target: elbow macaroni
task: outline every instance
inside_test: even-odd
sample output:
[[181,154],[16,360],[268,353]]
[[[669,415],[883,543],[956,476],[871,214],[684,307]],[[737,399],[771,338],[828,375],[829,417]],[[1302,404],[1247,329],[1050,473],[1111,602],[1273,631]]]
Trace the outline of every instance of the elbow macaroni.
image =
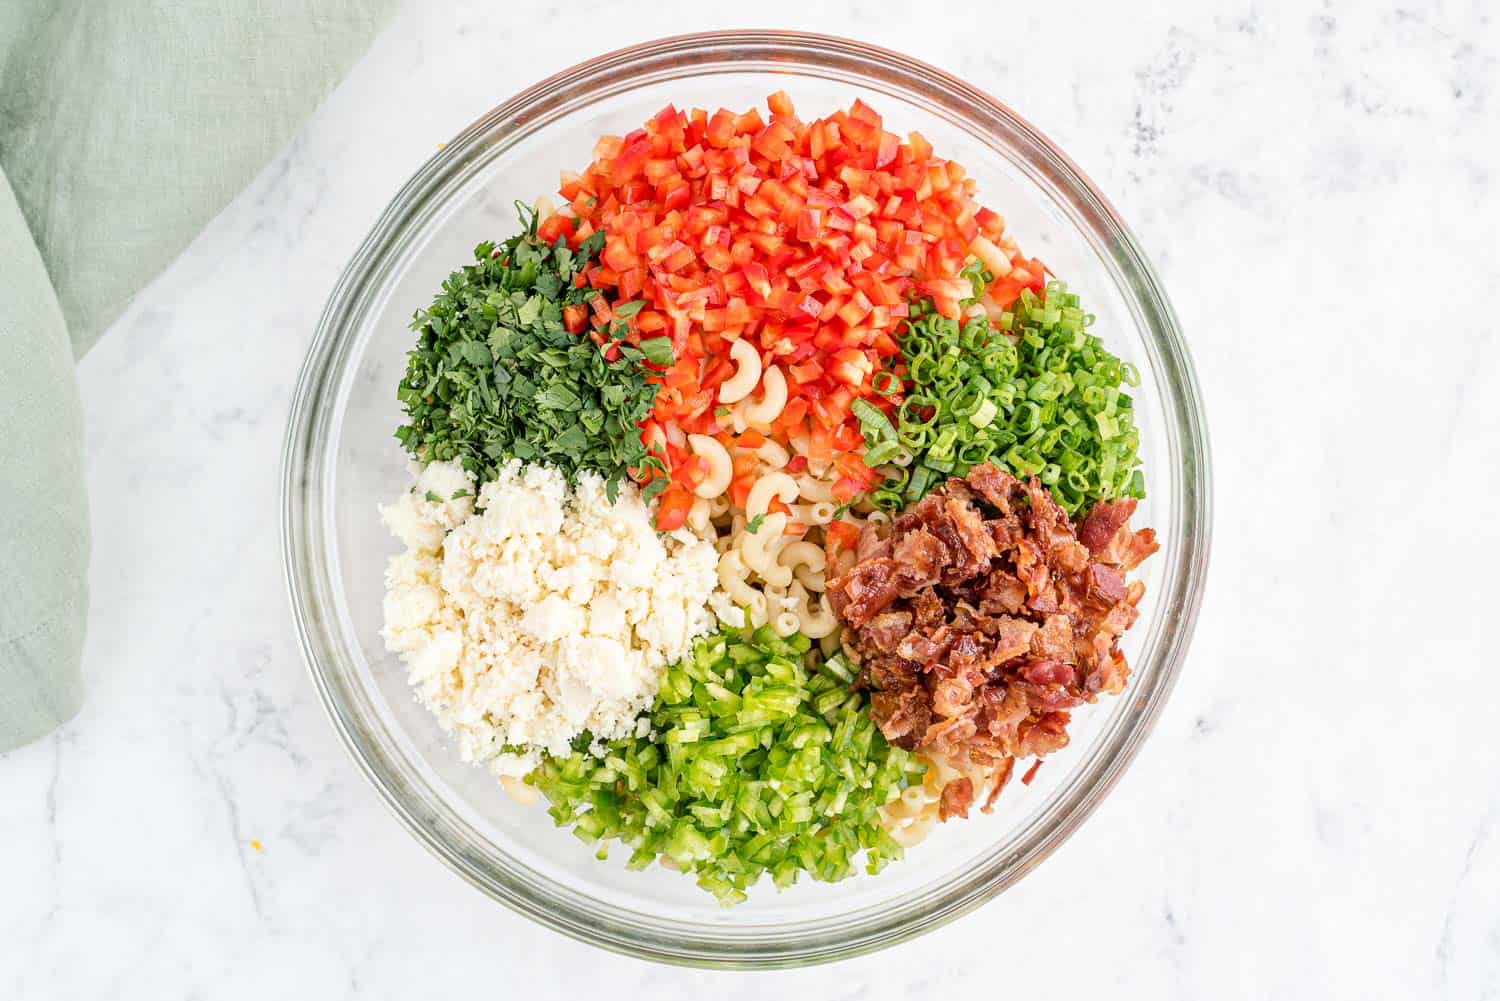
[[719,386],[719,403],[724,404],[733,404],[747,397],[762,380],[762,365],[758,350],[748,340],[741,338],[731,343],[730,356],[737,366],[736,373]]
[[688,525],[693,532],[700,535],[706,535],[711,528],[711,507],[709,501],[701,497],[697,497],[690,508],[687,518]]
[[944,759],[920,749],[915,756],[928,766],[921,783],[907,787],[900,796],[880,808],[881,824],[896,842],[906,848],[912,847],[926,838],[940,821],[940,805],[942,792],[947,783],[966,776],[973,784],[976,801],[988,791],[996,776],[996,772],[979,769],[966,771],[955,768]]
[[761,461],[776,469],[780,469],[786,466],[790,460],[790,456],[785,447],[774,441],[768,440],[754,452]]
[[801,497],[809,501],[818,502],[831,502],[833,498],[831,484],[812,475],[805,473],[798,476],[796,481]]
[[763,474],[750,489],[745,508],[746,516],[750,518],[767,514],[773,496],[788,505],[796,501],[799,495],[799,485],[789,474],[777,471]]
[[[731,548],[721,555],[718,565],[718,576],[721,590],[738,605],[750,609],[753,625],[763,625],[767,621],[768,605],[766,595],[748,584],[749,571],[737,549]],[[743,625],[732,620],[725,624]]]
[[779,367],[773,366],[765,370],[761,383],[762,392],[759,400],[752,401],[745,409],[744,414],[749,425],[767,427],[784,411],[788,398],[788,391],[784,374]]
[[687,441],[694,454],[704,461],[709,467],[708,473],[694,491],[697,497],[706,500],[723,494],[729,488],[733,473],[732,460],[725,446],[713,437],[701,434],[688,435]]
[[[721,443],[722,439],[693,435],[687,437],[688,445],[710,465],[708,484],[716,488],[724,478],[720,460],[729,460],[728,484],[750,482],[740,509],[725,492],[701,491],[688,513],[688,526],[697,531],[706,522],[719,554],[720,593],[713,608],[723,624],[734,628],[745,625],[747,610],[752,627],[768,626],[780,637],[799,632],[830,650],[839,650],[839,622],[821,593],[838,568],[830,564],[823,533],[836,514],[830,485],[836,474],[822,464],[792,475],[784,468],[791,458],[785,446],[768,441],[749,449]],[[731,406],[731,416],[720,419],[720,426],[749,426],[739,418],[768,401],[780,407],[778,387],[785,388],[780,370],[767,369],[772,399],[742,399]],[[756,532],[747,530],[750,520],[760,517]],[[746,458],[753,458],[755,472],[745,471]]]
[[825,600],[819,595],[816,611],[813,607],[813,600],[800,581],[795,581],[788,590],[789,598],[796,603],[795,611],[800,631],[811,639],[818,640],[833,635],[838,629],[838,622],[836,617],[828,607]]
[[787,515],[781,512],[765,515],[758,530],[752,533],[747,530],[741,537],[740,552],[743,563],[769,584],[783,588],[791,583],[793,571],[777,562],[777,557],[788,521]]
[[826,563],[826,554],[822,548],[807,540],[799,540],[782,545],[779,555],[779,563],[792,570],[797,578],[808,590],[821,592],[824,588],[824,577],[823,573]]

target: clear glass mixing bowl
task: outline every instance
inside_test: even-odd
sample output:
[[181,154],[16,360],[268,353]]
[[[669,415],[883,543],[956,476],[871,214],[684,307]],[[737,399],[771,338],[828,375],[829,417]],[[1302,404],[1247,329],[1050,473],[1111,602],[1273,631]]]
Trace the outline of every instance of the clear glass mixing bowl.
[[[1205,420],[1187,351],[1164,292],[1136,242],[1111,206],[1066,156],[1009,109],[957,78],[896,53],[841,39],[783,32],[727,32],[664,39],[603,56],[546,80],[496,108],[442,149],[398,193],[349,264],[327,304],[296,390],[284,451],[283,538],[289,591],[305,656],[328,713],[357,762],[402,823],[442,861],[491,897],[554,929],[606,948],[661,961],[726,966],[796,966],[870,951],[938,927],[1000,893],[1044,859],[1091,813],[1131,761],[1163,706],[1184,658],[1200,601],[1209,548],[1210,484]],[[581,169],[599,134],[625,134],[664,105],[746,108],[783,89],[809,118],[866,97],[893,131],[919,130],[978,179],[983,201],[1003,214],[1015,239],[1079,291],[1098,318],[1095,331],[1143,373],[1136,400],[1148,494],[1135,523],[1157,528],[1164,549],[1144,566],[1148,598],[1125,646],[1134,670],[1128,691],[1077,713],[1071,746],[1049,758],[1031,786],[1012,784],[992,815],[946,825],[878,877],[860,876],[835,885],[805,882],[779,894],[765,884],[744,904],[727,910],[677,872],[627,872],[619,849],[608,862],[550,821],[543,809],[514,803],[484,770],[463,764],[408,688],[403,667],[380,640],[383,563],[398,548],[379,523],[376,507],[407,487],[405,459],[391,433],[402,417],[394,394],[413,338],[407,321],[481,240],[504,237],[515,228],[514,201],[554,190],[560,169]]]

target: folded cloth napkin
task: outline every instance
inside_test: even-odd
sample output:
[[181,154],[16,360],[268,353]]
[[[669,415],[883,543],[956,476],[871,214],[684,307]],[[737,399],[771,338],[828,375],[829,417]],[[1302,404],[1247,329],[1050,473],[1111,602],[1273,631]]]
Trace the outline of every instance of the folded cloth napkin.
[[0,0],[0,753],[36,739],[74,715],[82,701],[80,661],[86,615],[89,530],[82,458],[82,415],[73,365],[128,303],[267,162],[370,42],[393,0]]

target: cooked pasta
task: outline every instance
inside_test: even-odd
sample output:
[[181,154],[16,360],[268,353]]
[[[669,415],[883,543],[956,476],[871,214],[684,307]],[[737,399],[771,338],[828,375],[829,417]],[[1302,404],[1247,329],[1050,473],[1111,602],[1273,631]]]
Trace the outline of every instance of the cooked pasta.
[[777,512],[764,516],[764,520],[756,531],[746,530],[740,537],[740,552],[744,564],[767,582],[783,588],[790,584],[792,577],[790,569],[778,563],[777,556],[783,541],[784,534],[788,519],[784,513]]
[[751,426],[768,427],[782,412],[786,405],[788,397],[788,390],[784,374],[778,366],[773,366],[765,370],[761,383],[762,392],[760,398],[751,401],[744,411],[745,418]]
[[815,601],[799,580],[793,582],[789,589],[789,595],[796,604],[795,612],[800,624],[800,630],[811,639],[821,639],[835,634],[839,628],[838,621],[832,610],[827,607],[825,600],[820,593]]
[[707,535],[712,528],[711,520],[712,516],[711,502],[703,497],[697,497],[694,501],[688,515],[687,522],[690,529],[701,536]]
[[730,357],[737,367],[736,373],[719,387],[719,403],[724,404],[733,404],[747,397],[762,381],[762,365],[759,352],[750,341],[742,338],[734,341],[730,348]]
[[763,462],[776,469],[780,469],[786,466],[790,461],[790,455],[784,446],[773,440],[769,439],[756,450],[755,454]]
[[807,523],[815,525],[826,525],[835,520],[837,513],[837,507],[831,500],[820,500],[806,506],[806,514],[804,519]]
[[798,615],[792,612],[781,612],[771,618],[770,623],[773,630],[779,637],[786,638],[797,632],[801,621]]
[[708,472],[695,489],[695,493],[698,498],[707,499],[721,495],[728,489],[733,475],[732,461],[728,451],[722,443],[709,435],[696,434],[688,436],[687,440],[692,450],[708,467]]
[[791,476],[783,472],[776,471],[763,474],[750,489],[745,505],[746,516],[751,518],[768,513],[773,496],[784,504],[790,504],[799,498],[799,485]]
[[[801,471],[793,473],[785,470],[792,457],[781,446],[757,439],[741,447],[736,436],[722,436],[716,441],[731,459],[734,482],[749,483],[739,507],[726,495],[697,499],[689,514],[689,525],[697,531],[705,512],[720,558],[719,570],[724,600],[714,608],[724,625],[742,625],[748,608],[752,625],[769,625],[781,636],[798,630],[816,641],[838,636],[838,620],[820,597],[830,570],[825,529],[834,520],[837,509],[832,500],[831,483],[837,474],[825,468],[821,475],[799,461]],[[856,527],[862,519],[850,516]]]
[[983,802],[997,782],[1003,787],[1009,776],[1014,759],[1008,759],[997,768],[963,771],[955,768],[943,758],[924,750],[917,750],[914,756],[927,766],[922,782],[908,787],[899,797],[881,808],[881,824],[902,847],[910,848],[921,842],[941,820],[941,799],[943,790],[950,782],[967,777],[973,785],[975,803]]
[[779,562],[784,566],[792,569],[800,581],[810,590],[819,591],[823,589],[822,572],[826,564],[826,555],[824,549],[804,539],[782,545],[779,554]]
[[833,502],[832,484],[809,473],[805,473],[797,477],[796,484],[801,497],[806,500],[814,502]]

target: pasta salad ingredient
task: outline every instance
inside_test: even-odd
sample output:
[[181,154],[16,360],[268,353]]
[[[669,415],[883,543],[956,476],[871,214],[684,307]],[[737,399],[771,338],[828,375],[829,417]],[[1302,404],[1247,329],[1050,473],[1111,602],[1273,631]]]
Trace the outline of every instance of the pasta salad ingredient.
[[977,252],[992,264],[986,300],[1008,305],[1023,288],[1040,288],[1045,274],[1040,262],[1023,258],[1005,235],[1003,218],[975,202],[975,184],[959,164],[938,158],[922,135],[898,136],[862,101],[822,119],[802,121],[785,93],[768,98],[769,119],[754,109],[744,112],[666,109],[625,137],[603,136],[595,146],[595,160],[580,174],[564,174],[561,190],[577,223],[559,222],[555,231],[577,241],[606,235],[599,262],[584,269],[587,282],[615,299],[614,317],[628,304],[630,338],[669,336],[674,355],[646,428],[648,443],[662,450],[670,485],[660,513],[665,528],[681,517],[706,472],[682,436],[751,428],[786,446],[798,441],[807,460],[835,464],[834,496],[848,502],[880,479],[864,460],[855,401],[889,412],[900,402],[901,382],[888,371],[912,295],[926,295],[944,315],[956,318],[970,284],[958,275],[967,256]]
[[[871,691],[871,713],[886,737],[900,747],[929,750],[960,770],[994,769],[1010,758],[1046,755],[1066,745],[1071,710],[1104,694],[1121,693],[1130,670],[1118,642],[1135,619],[1144,586],[1123,576],[1158,548],[1150,528],[1133,533],[1127,525],[1134,499],[1100,502],[1077,531],[1037,477],[1024,484],[989,463],[972,468],[966,479],[951,479],[897,518],[889,535],[863,548],[860,561],[849,573],[827,584],[832,608],[848,628],[844,636],[861,658],[859,684]],[[951,809],[964,815],[974,792],[971,787]]]
[[831,474],[820,477],[806,470],[790,473],[784,449],[768,441],[753,452],[734,442],[726,449],[735,467],[749,471],[749,489],[712,500],[695,499],[689,522],[696,528],[697,515],[715,533],[720,591],[710,602],[724,625],[733,626],[748,621],[755,626],[769,625],[781,637],[797,632],[820,641],[835,634],[838,624],[822,597],[829,556],[827,531],[834,523],[838,512],[831,493]]
[[812,673],[802,663],[812,643],[800,634],[781,639],[765,628],[751,632],[732,630],[696,641],[692,654],[667,669],[650,721],[650,733],[610,742],[601,759],[583,750],[546,760],[528,779],[550,800],[553,819],[606,854],[608,841],[616,838],[634,850],[629,865],[640,869],[663,856],[675,867],[696,874],[698,884],[727,905],[744,899],[746,889],[767,873],[778,887],[789,886],[803,873],[829,883],[853,875],[862,852],[866,872],[876,873],[902,849],[882,828],[878,811],[923,771],[907,753],[888,744],[871,721],[864,696],[849,689],[852,673],[840,657],[831,658]]
[[476,262],[452,273],[428,308],[417,313],[412,326],[420,335],[397,393],[410,421],[395,433],[411,455],[428,462],[457,459],[482,482],[491,479],[506,460],[516,458],[553,465],[571,479],[582,469],[600,473],[612,497],[629,471],[650,462],[637,425],[650,411],[657,393],[641,349],[620,345],[612,358],[568,329],[568,320],[598,293],[577,286],[576,279],[597,253],[601,240],[582,241],[576,249],[561,241],[550,244],[536,234],[536,217],[523,208],[527,230],[498,247],[486,242],[475,248]]
[[1101,500],[1145,496],[1131,398],[1121,387],[1139,384],[1135,370],[1110,352],[1087,329],[1093,321],[1063,282],[1050,282],[1040,297],[1027,288],[994,320],[978,309],[960,323],[924,303],[914,303],[912,320],[900,342],[909,388],[894,426],[882,414],[863,412],[862,428],[870,444],[867,458],[877,459],[903,448],[916,460],[875,491],[878,504],[893,509],[919,499],[950,475],[963,477],[973,466],[990,461],[1020,476],[1034,475],[1051,488],[1057,502],[1072,517]]
[[475,482],[456,461],[428,466],[413,490],[382,514],[408,547],[389,562],[384,610],[386,644],[403,657],[418,696],[457,739],[464,760],[486,763],[497,775],[520,776],[538,765],[542,752],[565,755],[582,732],[606,741],[634,734],[640,714],[652,704],[664,665],[690,652],[693,639],[714,627],[707,603],[715,587],[715,551],[709,543],[687,533],[659,536],[639,492],[627,483],[612,502],[596,472],[581,472],[572,490],[558,469],[511,460],[472,498],[427,500],[431,483]]
[[520,208],[524,232],[500,245],[485,243],[412,324],[419,336],[399,392],[409,420],[396,435],[418,461],[415,484],[382,514],[406,550],[388,565],[384,638],[405,660],[412,683],[469,760],[486,764],[515,796],[547,797],[553,818],[604,855],[612,839],[627,844],[635,868],[660,860],[731,904],[765,875],[778,886],[878,870],[937,823],[991,807],[1022,757],[1041,757],[1065,745],[1072,709],[1123,688],[1130,670],[1118,648],[1144,591],[1124,575],[1156,548],[1153,535],[1127,526],[1143,486],[1131,397],[1137,373],[1104,348],[1078,298],[1010,240],[1002,216],[978,204],[976,182],[917,133],[897,136],[865,102],[807,122],[779,92],[764,112],[665,108],[634,132],[600,138],[584,172],[562,174],[563,207]]
[[1011,777],[1015,758],[1006,758],[996,766],[960,772],[943,757],[919,750],[912,756],[926,768],[920,782],[907,787],[899,797],[881,808],[882,823],[894,839],[905,848],[913,847],[924,839],[938,823],[957,817],[966,819],[973,803],[980,802],[983,811],[988,813]]

